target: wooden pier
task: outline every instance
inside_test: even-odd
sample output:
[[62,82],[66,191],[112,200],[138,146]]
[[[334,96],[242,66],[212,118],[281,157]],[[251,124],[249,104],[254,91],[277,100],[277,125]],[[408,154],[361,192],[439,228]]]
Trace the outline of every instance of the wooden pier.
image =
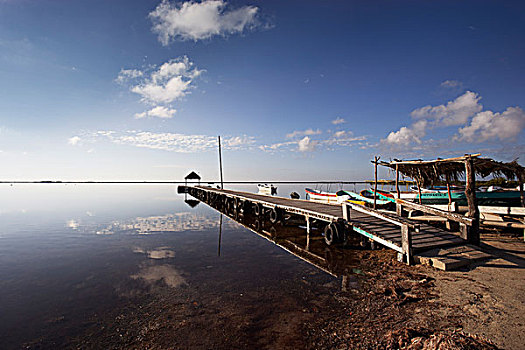
[[387,213],[348,203],[337,205],[319,203],[303,200],[263,195],[246,192],[228,190],[202,186],[179,186],[179,192],[189,194],[197,199],[214,206],[221,205],[226,211],[239,215],[246,213],[267,217],[273,223],[284,222],[286,218],[291,216],[303,218],[307,229],[307,235],[310,236],[310,229],[313,224],[324,227],[324,240],[329,245],[346,242],[352,231],[382,245],[398,252],[398,257],[410,265],[414,260],[414,255],[439,248],[450,247],[465,245],[466,241],[460,237],[459,232],[455,233],[423,223],[416,223],[394,213]]

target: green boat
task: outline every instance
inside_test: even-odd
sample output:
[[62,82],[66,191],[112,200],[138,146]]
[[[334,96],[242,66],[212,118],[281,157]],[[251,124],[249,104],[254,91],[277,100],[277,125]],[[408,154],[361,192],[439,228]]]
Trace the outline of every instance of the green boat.
[[[479,191],[476,192],[476,197],[479,205],[490,206],[521,206],[520,192],[512,190],[504,190],[500,191],[485,192]],[[421,200],[422,204],[448,204],[449,200],[447,191],[424,192],[424,190],[421,194]],[[452,201],[457,203],[459,205],[468,205],[464,191],[452,191],[451,194]],[[417,202],[419,201],[419,194],[416,192],[401,192],[401,199]],[[395,201],[396,192],[377,191],[378,198],[385,200]],[[373,196],[373,190],[364,190],[360,194],[368,197]]]
[[[373,205],[374,201],[373,198],[363,196],[354,192],[345,190],[341,190],[336,193],[338,197],[348,196],[347,197],[347,201],[354,202],[358,201],[364,203],[368,205]],[[377,199],[376,200],[376,205],[381,206],[386,206],[391,204],[392,202],[391,200],[387,200],[379,198]]]

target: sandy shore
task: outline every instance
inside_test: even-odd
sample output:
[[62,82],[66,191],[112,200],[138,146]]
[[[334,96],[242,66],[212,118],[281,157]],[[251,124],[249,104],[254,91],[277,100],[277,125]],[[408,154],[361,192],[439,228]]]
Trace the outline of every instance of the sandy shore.
[[495,342],[498,346],[508,349],[525,349],[525,244],[521,238],[491,234],[486,234],[481,237],[483,241],[482,248],[493,255],[494,259],[476,265],[465,271],[440,272],[433,270],[428,271],[428,275],[435,277],[435,289],[439,294],[439,298],[444,308],[460,310],[463,315],[461,325],[465,331],[474,334],[482,335]]

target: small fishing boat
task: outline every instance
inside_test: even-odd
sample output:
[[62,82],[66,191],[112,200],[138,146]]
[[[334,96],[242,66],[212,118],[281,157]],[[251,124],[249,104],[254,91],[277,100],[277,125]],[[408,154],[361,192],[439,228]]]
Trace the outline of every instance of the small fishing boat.
[[[476,197],[479,205],[500,206],[520,206],[520,195],[519,191],[511,190],[501,190],[499,191],[476,191]],[[428,191],[421,190],[421,200],[422,204],[437,205],[449,203],[448,190]],[[462,189],[451,189],[451,200],[459,205],[467,205],[466,195]],[[397,198],[397,193],[377,190],[376,193],[378,198],[395,202],[395,198]],[[419,201],[419,193],[413,191],[411,192],[400,192],[400,198],[405,200],[414,201]],[[367,189],[360,192],[361,196],[373,198],[375,190]]]
[[[422,187],[421,190],[422,193],[448,193],[448,188],[445,186],[432,186],[430,187]],[[460,186],[450,186],[450,188],[451,192],[464,191],[465,191],[465,188]],[[410,189],[413,192],[417,192],[419,191],[417,186],[411,186]]]
[[305,188],[306,196],[307,199],[313,201],[325,203],[338,203],[337,194],[335,193],[318,190],[311,189],[309,188]]
[[267,195],[276,195],[277,193],[277,187],[276,187],[271,184],[259,184],[257,185],[258,189],[258,194]]
[[[341,190],[336,193],[338,197],[340,202],[344,202],[344,201],[356,204],[364,205],[369,206],[373,205],[374,201],[373,198],[366,197],[351,191]],[[376,205],[382,207],[389,205],[393,202],[390,200],[376,198]]]

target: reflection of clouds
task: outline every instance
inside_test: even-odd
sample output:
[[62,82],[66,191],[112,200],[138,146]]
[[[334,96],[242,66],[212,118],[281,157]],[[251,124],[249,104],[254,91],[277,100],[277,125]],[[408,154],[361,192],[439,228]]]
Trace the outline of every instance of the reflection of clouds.
[[[218,220],[216,216],[205,216],[190,212],[182,212],[160,216],[142,217],[138,217],[132,220],[123,222],[115,221],[105,228],[96,232],[99,234],[111,234],[119,232],[126,232],[140,234],[149,234],[163,232],[173,232],[194,231],[214,228],[218,227]],[[236,226],[234,221],[225,222],[226,225]]]
[[163,281],[170,287],[175,288],[187,284],[185,280],[177,270],[173,267],[169,265],[162,265],[158,266],[151,266],[142,268],[137,274],[131,275],[131,279],[142,279],[147,283],[152,285],[159,281]]
[[169,249],[171,247],[159,247],[153,250],[149,250],[147,251],[139,247],[136,247],[132,249],[134,253],[146,254],[150,259],[163,259],[172,258],[175,256],[175,252]]
[[79,225],[79,224],[76,220],[72,219],[67,221],[66,226],[74,230],[78,229]]
[[148,251],[148,257],[152,259],[161,259],[172,258],[176,255],[175,254],[173,251],[165,249],[160,249],[162,250],[156,250]]

